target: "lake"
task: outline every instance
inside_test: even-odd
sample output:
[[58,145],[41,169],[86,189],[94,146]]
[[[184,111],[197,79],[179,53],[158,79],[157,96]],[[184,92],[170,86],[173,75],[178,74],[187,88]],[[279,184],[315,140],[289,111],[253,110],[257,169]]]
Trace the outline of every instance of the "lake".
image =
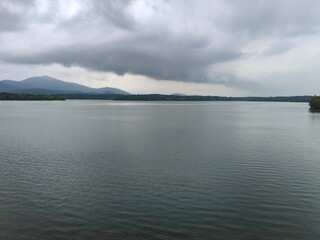
[[95,239],[208,239],[229,240],[234,239],[247,240],[284,239],[293,240],[320,239],[320,113],[309,113],[307,103],[216,102],[142,102],[76,101],[61,102],[0,102],[0,239],[70,239],[74,240]]

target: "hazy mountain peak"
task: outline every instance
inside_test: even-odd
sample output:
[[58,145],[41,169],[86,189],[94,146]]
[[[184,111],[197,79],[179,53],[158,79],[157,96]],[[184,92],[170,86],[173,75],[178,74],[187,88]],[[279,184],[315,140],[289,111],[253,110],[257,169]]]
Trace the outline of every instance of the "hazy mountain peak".
[[42,76],[40,76],[30,77],[23,80],[23,81],[28,82],[33,81],[31,82],[38,81],[56,81],[63,82],[63,81],[46,75]]
[[95,94],[129,94],[129,93],[120,89],[114,88],[110,88],[106,87],[97,89],[88,87],[80,84],[68,82],[45,75],[43,76],[38,76],[27,78],[22,81],[18,81],[6,80],[0,81],[0,92],[26,93],[37,93],[37,94],[41,93],[46,94],[50,93],[51,94],[72,93]]

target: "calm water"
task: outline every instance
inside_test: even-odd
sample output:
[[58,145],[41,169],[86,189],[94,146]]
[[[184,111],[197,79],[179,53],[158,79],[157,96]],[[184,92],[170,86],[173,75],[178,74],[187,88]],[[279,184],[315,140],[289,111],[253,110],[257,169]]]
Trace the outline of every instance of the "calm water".
[[243,102],[159,103],[95,101],[68,101],[64,102],[0,102],[0,239],[153,239],[238,239],[242,240],[287,239],[320,239],[320,114],[308,112],[307,103],[255,103]]

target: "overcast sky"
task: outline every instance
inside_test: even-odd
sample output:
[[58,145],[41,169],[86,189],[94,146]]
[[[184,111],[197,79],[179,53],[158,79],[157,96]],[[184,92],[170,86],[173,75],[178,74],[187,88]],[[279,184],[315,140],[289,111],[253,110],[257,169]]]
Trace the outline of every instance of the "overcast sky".
[[320,0],[314,0],[187,0],[126,0],[0,0],[0,79],[20,80],[33,76],[49,75],[53,77],[94,87],[117,87],[133,93],[175,93],[242,96],[247,95],[299,95],[320,93]]

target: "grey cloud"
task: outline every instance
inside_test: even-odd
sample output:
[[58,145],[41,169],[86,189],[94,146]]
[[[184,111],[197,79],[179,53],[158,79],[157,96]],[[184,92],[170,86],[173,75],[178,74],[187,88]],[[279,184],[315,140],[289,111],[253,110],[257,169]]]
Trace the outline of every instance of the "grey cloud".
[[13,0],[11,1],[0,1],[0,32],[13,31],[17,31],[22,30],[26,28],[26,24],[28,20],[28,12],[33,6],[34,8],[34,1],[32,0],[25,0],[27,1],[19,0]]
[[317,0],[309,0],[302,3],[300,0],[264,1],[238,1],[234,0],[232,3],[232,13],[225,23],[229,27],[236,31],[240,31],[248,34],[252,37],[260,37],[258,36],[267,37],[273,35],[285,37],[290,37],[315,33],[320,30],[320,13],[319,15],[320,7],[320,2]]
[[[207,67],[212,64],[233,60],[239,58],[242,54],[240,50],[220,43],[211,46],[212,40],[206,35],[197,36],[193,31],[184,31],[177,33],[173,30],[165,27],[154,29],[147,23],[139,23],[135,21],[134,17],[129,15],[127,10],[132,1],[111,1],[107,2],[97,0],[90,3],[84,1],[84,5],[91,11],[87,11],[85,15],[81,15],[71,19],[71,24],[66,21],[62,21],[63,25],[56,24],[60,30],[68,33],[73,32],[76,26],[80,39],[75,38],[71,39],[72,43],[64,43],[50,49],[36,49],[30,52],[9,52],[3,53],[2,60],[14,63],[31,64],[44,64],[59,63],[65,66],[80,66],[86,68],[100,71],[113,72],[121,75],[128,73],[143,75],[156,79],[201,82],[207,82],[215,79],[210,79],[206,71]],[[125,32],[125,36],[111,42],[107,34],[115,35],[121,31]],[[150,7],[155,11],[163,11],[154,7]],[[92,41],[92,35],[100,35]],[[86,41],[86,36],[89,36],[90,42]],[[114,27],[109,27],[111,23]],[[148,26],[140,26],[145,24]]]
[[218,49],[214,50],[206,49],[191,49],[179,48],[176,46],[167,46],[164,48],[156,40],[152,45],[142,49],[138,46],[133,46],[132,42],[128,42],[124,41],[113,45],[104,44],[100,45],[81,45],[69,46],[38,53],[23,55],[7,55],[5,60],[9,62],[28,64],[44,64],[59,63],[65,66],[79,66],[99,71],[113,72],[119,75],[123,75],[127,73],[142,75],[161,80],[172,80],[200,82],[206,82],[210,80],[204,70],[205,67],[216,62],[223,62],[239,58],[242,54],[234,50],[222,50]]
[[294,48],[294,44],[290,42],[282,41],[282,42],[271,45],[269,48],[265,49],[262,53],[262,55],[267,56],[272,56],[282,54],[287,52]]
[[94,12],[98,14],[102,18],[106,19],[117,27],[123,28],[125,29],[129,29],[131,28],[133,23],[133,19],[127,14],[126,15],[125,8],[133,1],[129,0],[112,0],[108,1],[100,0],[95,0],[93,6],[95,10]]
[[[276,43],[270,46],[266,44],[265,50],[260,55],[269,56],[282,54],[296,47],[289,40],[305,34],[318,34],[320,24],[320,2],[316,0],[310,0],[303,3],[298,0],[240,1],[236,0],[226,1],[217,0],[213,1],[159,1],[113,0],[108,1],[98,0],[77,0],[79,10],[71,6],[63,6],[59,1],[47,1],[49,11],[44,14],[37,11],[36,6],[37,2],[0,0],[0,31],[16,31],[16,38],[24,38],[25,45],[19,46],[19,51],[15,51],[16,46],[0,36],[0,40],[5,46],[0,52],[0,57],[3,61],[20,64],[50,64],[57,63],[66,66],[80,66],[87,69],[106,72],[113,72],[120,75],[128,73],[142,75],[156,79],[195,82],[208,82],[238,86],[250,86],[250,80],[239,77],[233,69],[224,71],[224,75],[219,74],[211,67],[244,59],[245,55],[242,51],[243,47],[253,41],[270,37],[276,38]],[[36,23],[33,30],[44,43],[35,46],[32,33],[21,35],[17,30],[25,28],[31,23]],[[12,10],[8,5],[14,4],[16,8],[28,9],[27,17],[21,12]],[[52,29],[51,35],[41,29]],[[63,1],[68,5],[75,1]]]

